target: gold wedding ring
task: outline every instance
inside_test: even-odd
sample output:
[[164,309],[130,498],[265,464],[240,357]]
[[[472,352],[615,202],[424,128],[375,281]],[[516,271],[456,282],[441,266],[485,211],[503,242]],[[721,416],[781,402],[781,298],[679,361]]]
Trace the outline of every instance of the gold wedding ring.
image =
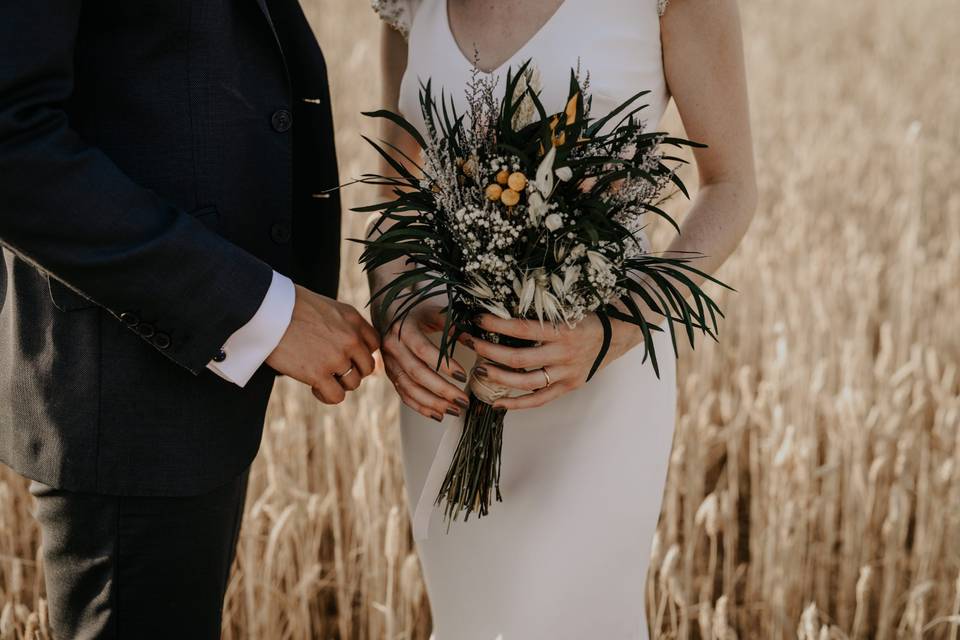
[[334,374],[334,377],[340,379],[348,375],[354,370],[354,366],[351,366],[350,368],[343,373],[338,374]]
[[541,370],[544,376],[546,383],[544,388],[548,387],[552,384],[551,379],[548,372],[545,367],[542,367]]

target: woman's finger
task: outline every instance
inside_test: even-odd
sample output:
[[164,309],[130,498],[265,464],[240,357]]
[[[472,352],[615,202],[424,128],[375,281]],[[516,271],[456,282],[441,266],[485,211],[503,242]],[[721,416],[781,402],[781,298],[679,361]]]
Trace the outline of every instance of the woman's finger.
[[[397,350],[397,355],[403,370],[410,374],[419,384],[438,396],[465,408],[468,399],[466,393],[459,387],[451,383],[436,371],[434,367],[435,360],[424,360],[432,356],[439,357],[439,351],[433,348],[432,353],[421,345],[419,353],[414,351],[417,332],[410,332],[403,335]],[[427,339],[420,334],[424,341]]]
[[436,370],[436,363],[440,359],[440,372],[461,382],[467,382],[467,376],[463,367],[454,358],[440,358],[440,351],[418,327],[412,329],[408,327],[401,335],[401,341],[421,360],[429,365],[431,369]]
[[518,369],[527,369],[539,367],[550,364],[563,364],[568,360],[566,350],[561,346],[549,343],[538,347],[525,347],[517,348],[496,344],[476,338],[471,338],[467,345],[479,355],[507,367]]
[[490,364],[484,364],[477,367],[475,371],[476,375],[482,379],[490,381],[499,385],[522,391],[536,391],[548,386],[548,382],[553,384],[563,380],[571,373],[564,367],[548,367],[549,377],[545,375],[543,368],[538,368],[527,371],[514,371]]
[[563,395],[567,390],[564,385],[556,383],[548,387],[542,389],[530,394],[513,398],[503,398],[494,402],[494,407],[499,409],[514,410],[530,409],[539,407]]
[[439,422],[443,420],[444,414],[459,416],[460,410],[443,399],[437,396],[416,382],[413,377],[405,372],[403,376],[398,376],[395,386],[402,396],[407,396],[422,409],[422,414]]
[[491,314],[481,314],[473,321],[481,328],[490,332],[536,342],[549,342],[557,339],[566,328],[554,326],[549,322],[542,323],[538,321],[522,319],[504,319]]
[[403,403],[414,411],[427,418],[433,419],[434,412],[428,408],[422,405],[415,400],[408,394],[397,389],[399,397]]
[[[384,356],[384,364],[387,376],[393,384],[402,401],[412,409],[429,418],[437,419],[438,411],[418,399],[423,397],[422,393],[413,391],[418,385],[412,380],[407,372],[403,370],[395,358],[391,356]],[[435,396],[432,400],[436,402]]]

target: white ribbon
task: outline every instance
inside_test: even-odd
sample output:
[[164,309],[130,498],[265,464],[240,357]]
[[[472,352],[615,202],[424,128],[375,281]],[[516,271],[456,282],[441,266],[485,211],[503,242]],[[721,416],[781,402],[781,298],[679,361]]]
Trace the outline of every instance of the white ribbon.
[[[465,418],[453,421],[446,427],[427,474],[425,481],[414,510],[412,520],[412,530],[415,541],[421,541],[428,539],[430,519],[444,479],[451,463],[464,428]],[[491,362],[481,357],[476,362],[472,370],[467,388],[481,401],[491,404],[510,393],[510,388],[492,383],[476,375],[476,368]]]
[[463,420],[454,420],[445,429],[438,448],[432,461],[419,497],[416,504],[412,520],[412,531],[415,541],[422,541],[428,538],[430,520],[436,500],[463,430]]

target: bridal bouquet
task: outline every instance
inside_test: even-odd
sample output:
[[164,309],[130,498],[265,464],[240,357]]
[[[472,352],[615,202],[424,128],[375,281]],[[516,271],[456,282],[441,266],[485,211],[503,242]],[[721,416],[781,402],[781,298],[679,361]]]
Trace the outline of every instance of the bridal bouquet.
[[[368,271],[400,259],[408,268],[372,296],[388,323],[402,322],[418,303],[441,296],[445,303],[446,326],[440,337],[441,358],[451,358],[458,339],[466,333],[511,346],[528,346],[514,338],[485,334],[471,320],[480,312],[572,327],[591,312],[599,316],[605,336],[589,377],[597,371],[610,345],[613,319],[638,325],[644,337],[645,355],[660,376],[651,331],[663,330],[643,317],[636,299],[666,317],[676,352],[675,321],[683,326],[692,346],[695,328],[715,339],[717,306],[689,277],[690,272],[730,288],[690,265],[691,257],[650,254],[642,231],[648,213],[665,218],[679,231],[677,224],[659,207],[670,183],[687,195],[684,185],[667,162],[684,162],[662,152],[663,145],[704,146],[644,129],[637,101],[648,92],[639,93],[599,119],[591,117],[589,83],[572,70],[566,107],[562,113],[547,113],[538,93],[538,73],[528,63],[508,72],[502,94],[498,94],[496,80],[475,74],[466,91],[466,113],[461,114],[442,92],[438,103],[428,81],[419,92],[425,135],[398,114],[381,110],[364,115],[389,119],[412,136],[422,151],[420,159],[411,158],[395,146],[369,140],[397,175],[364,174],[359,183],[392,186],[392,200],[354,210],[379,214],[360,260]],[[469,383],[470,403],[458,445],[436,501],[443,506],[448,524],[461,513],[486,515],[494,497],[500,502],[499,480],[504,412],[491,405],[510,391],[471,374]],[[678,282],[692,292],[692,302],[686,300]]]

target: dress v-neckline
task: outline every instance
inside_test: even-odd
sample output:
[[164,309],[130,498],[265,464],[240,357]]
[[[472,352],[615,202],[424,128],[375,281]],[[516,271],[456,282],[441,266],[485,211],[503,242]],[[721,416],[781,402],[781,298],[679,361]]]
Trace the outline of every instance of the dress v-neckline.
[[533,34],[511,55],[495,68],[489,71],[480,68],[464,51],[453,32],[449,11],[449,0],[439,0],[443,7],[442,16],[445,31],[449,40],[460,57],[481,74],[491,76],[497,74],[510,64],[518,56],[531,46],[564,9],[569,4],[574,0],[564,0]]

